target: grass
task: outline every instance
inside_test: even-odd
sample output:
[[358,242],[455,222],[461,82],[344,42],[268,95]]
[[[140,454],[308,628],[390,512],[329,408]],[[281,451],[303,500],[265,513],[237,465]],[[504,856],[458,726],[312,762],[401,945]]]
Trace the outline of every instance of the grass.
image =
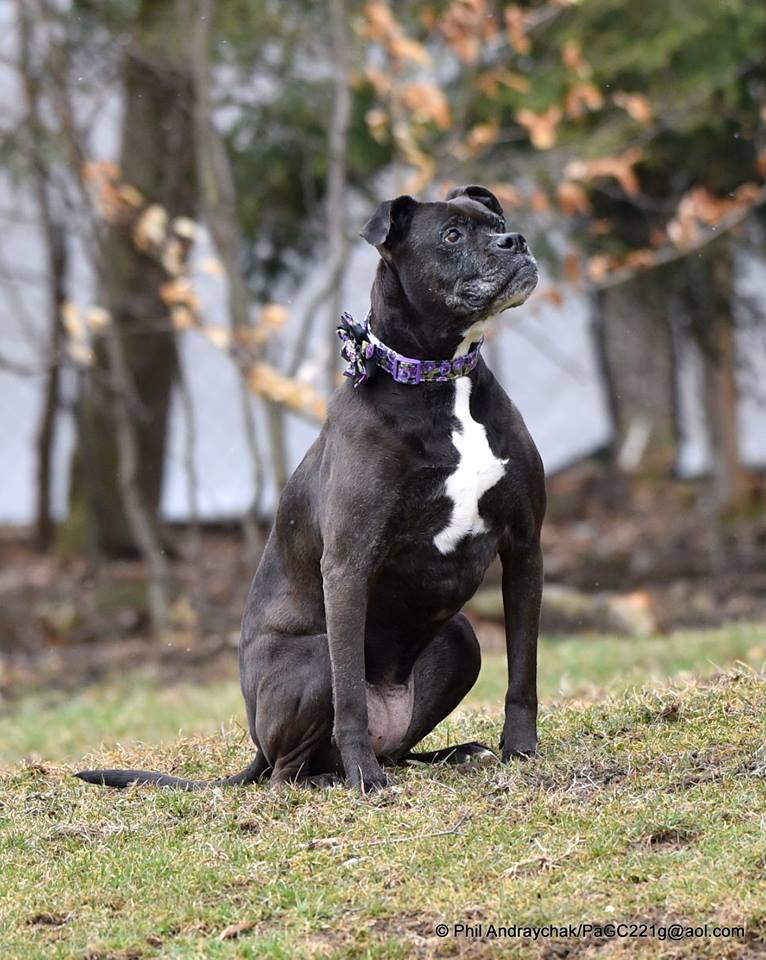
[[[764,662],[766,627],[740,626],[726,630],[637,641],[591,639],[546,641],[542,652],[544,700],[540,756],[528,763],[463,769],[415,767],[394,772],[392,788],[364,801],[341,788],[316,793],[296,787],[275,791],[259,787],[186,794],[141,788],[119,793],[89,788],[69,777],[70,767],[46,761],[16,763],[0,773],[0,957],[36,958],[338,957],[533,956],[750,957],[763,952],[766,932],[766,691],[763,673],[732,661]],[[45,757],[137,733],[166,742],[104,748],[88,762],[178,769],[205,776],[240,767],[251,757],[246,735],[234,724],[212,734],[226,704],[240,714],[232,688],[185,688],[172,697],[127,678],[102,707],[105,688],[94,688],[64,702],[35,700],[1,721],[0,738],[8,755],[31,743]],[[745,932],[725,939],[604,941],[595,934],[565,943],[549,936],[534,942],[435,935],[438,923],[525,925],[609,922],[742,926]],[[429,738],[433,746],[473,737],[495,745],[500,732],[500,662],[490,657],[473,701]],[[80,730],[67,739],[58,728],[68,723]],[[181,722],[189,737],[173,736]],[[696,678],[684,674],[697,663]]]
[[[27,696],[0,714],[0,764],[31,757],[57,761],[75,760],[102,745],[141,743],[158,744],[183,736],[210,735],[233,722],[244,724],[244,711],[236,673],[236,657],[232,653],[231,680],[206,684],[187,681],[159,687],[152,676],[141,672],[95,684],[79,690]],[[690,674],[703,677],[736,662],[759,668],[766,662],[766,626],[742,624],[719,630],[681,631],[670,635],[636,638],[599,636],[543,637],[540,642],[540,693],[542,702],[576,699],[594,700],[607,692],[619,692],[640,684],[661,683]],[[470,708],[500,710],[505,692],[506,670],[504,654],[484,654],[481,676],[465,704]]]

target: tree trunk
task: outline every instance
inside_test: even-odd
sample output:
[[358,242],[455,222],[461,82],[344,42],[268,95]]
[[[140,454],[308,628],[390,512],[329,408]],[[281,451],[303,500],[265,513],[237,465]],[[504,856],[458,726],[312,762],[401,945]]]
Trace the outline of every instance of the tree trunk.
[[[181,26],[184,20],[177,0],[142,0],[122,65],[124,101],[120,163],[120,181],[138,189],[148,203],[160,204],[170,218],[195,215],[195,187],[192,84]],[[122,344],[131,396],[126,399],[136,443],[135,480],[141,500],[153,523],[157,524],[162,486],[169,404],[177,362],[175,337],[160,289],[169,276],[160,263],[136,247],[129,227],[117,221],[108,224],[104,245],[101,302],[108,310]],[[89,433],[88,469],[82,469],[86,458],[76,455],[73,472],[71,514],[75,524],[85,508],[93,511],[93,527],[98,548],[104,555],[133,555],[138,550],[120,489],[113,405],[108,402],[109,360],[101,343],[80,407],[79,430],[81,448],[85,430]],[[67,543],[82,546],[81,537],[69,531]]]
[[330,315],[326,335],[329,341],[327,376],[329,395],[336,389],[339,360],[336,330],[343,304],[342,283],[347,250],[345,213],[346,205],[348,134],[351,107],[348,23],[348,15],[344,0],[329,0],[329,11],[334,69],[334,99],[329,131],[329,164],[326,203],[329,247],[328,251],[330,287],[329,307]]
[[674,465],[677,446],[677,429],[674,349],[668,309],[668,278],[665,271],[660,270],[650,277],[643,277],[600,292],[597,296],[595,332],[607,399],[615,431],[611,452],[612,466],[626,473],[644,472],[667,473]]
[[[243,270],[244,247],[237,217],[237,200],[232,172],[224,142],[213,121],[210,81],[210,39],[214,9],[214,0],[186,0],[185,10],[195,26],[190,35],[189,52],[193,68],[193,85],[195,100],[194,121],[197,171],[202,214],[227,279],[229,324],[236,343],[238,333],[251,328],[251,296]],[[247,367],[235,356],[246,446],[250,457],[253,494],[251,504],[243,516],[246,562],[250,568],[254,565],[262,547],[262,540],[258,522],[264,487],[264,472],[253,404],[247,380]]]
[[63,340],[61,310],[65,301],[66,243],[64,232],[60,225],[44,217],[45,229],[48,247],[50,306],[49,347],[49,365],[46,375],[43,405],[37,436],[37,502],[35,524],[35,545],[38,550],[45,551],[51,547],[54,537],[54,524],[51,507],[52,473],[59,402],[60,378],[60,356]]
[[735,508],[741,504],[747,493],[748,477],[741,461],[739,448],[737,367],[735,325],[733,307],[734,272],[732,242],[725,236],[688,261],[686,283],[686,298],[694,335],[702,352],[704,401],[711,456],[711,488],[713,497],[721,511]]

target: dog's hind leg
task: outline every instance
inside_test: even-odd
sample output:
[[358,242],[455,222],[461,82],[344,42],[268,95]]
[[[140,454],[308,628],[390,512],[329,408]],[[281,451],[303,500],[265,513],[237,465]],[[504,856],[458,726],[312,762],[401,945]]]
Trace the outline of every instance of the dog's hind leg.
[[414,695],[413,715],[401,750],[393,759],[398,763],[410,761],[458,764],[474,759],[489,758],[495,756],[488,747],[476,742],[465,743],[434,751],[412,752],[412,748],[426,736],[455,709],[474,685],[479,673],[481,662],[480,647],[472,626],[464,615],[459,614],[447,623],[421,654],[413,667]]
[[292,635],[270,634],[259,636],[252,647],[253,657],[241,664],[243,691],[247,704],[255,704],[255,710],[249,716],[251,734],[268,759],[272,769],[270,780],[272,784],[300,782],[317,775],[343,773],[340,756],[331,739],[333,718],[331,670],[326,635],[322,634],[298,636]]

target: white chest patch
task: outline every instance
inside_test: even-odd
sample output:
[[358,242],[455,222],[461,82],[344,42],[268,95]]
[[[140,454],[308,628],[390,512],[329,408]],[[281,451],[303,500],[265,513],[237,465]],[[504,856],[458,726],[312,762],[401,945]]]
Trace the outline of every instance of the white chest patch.
[[486,526],[479,513],[479,501],[482,495],[501,479],[508,461],[497,458],[491,451],[484,426],[472,418],[470,412],[470,398],[472,383],[469,377],[461,377],[455,381],[455,393],[454,414],[461,426],[452,433],[452,442],[459,455],[458,466],[445,483],[445,494],[452,502],[452,512],[448,525],[434,537],[434,545],[443,554],[451,553],[464,536],[485,532]]

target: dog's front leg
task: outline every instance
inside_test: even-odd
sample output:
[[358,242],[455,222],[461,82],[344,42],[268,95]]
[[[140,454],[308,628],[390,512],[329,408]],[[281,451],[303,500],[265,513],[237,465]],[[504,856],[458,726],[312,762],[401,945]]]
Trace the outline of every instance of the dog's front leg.
[[539,542],[529,547],[509,547],[501,552],[502,570],[502,588],[505,623],[508,670],[508,686],[505,703],[505,720],[501,744],[503,760],[534,755],[537,744],[537,647],[543,580],[543,562]]
[[365,681],[365,654],[364,650],[367,598],[367,577],[363,570],[346,562],[323,558],[322,571],[327,630],[332,676],[334,715],[333,735],[341,756],[348,782],[366,793],[386,785],[387,780],[373,752],[368,736],[368,716]]

